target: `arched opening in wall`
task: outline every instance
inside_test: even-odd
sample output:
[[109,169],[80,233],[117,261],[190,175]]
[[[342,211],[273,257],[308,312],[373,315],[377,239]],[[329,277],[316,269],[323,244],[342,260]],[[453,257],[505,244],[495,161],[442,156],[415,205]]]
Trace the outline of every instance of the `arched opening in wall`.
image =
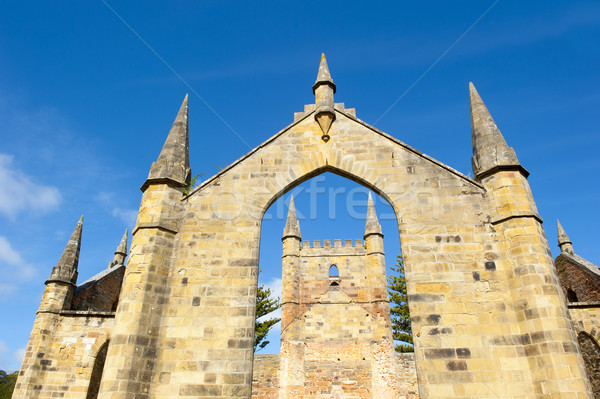
[[108,341],[103,344],[97,353],[94,363],[91,376],[87,394],[86,399],[96,399],[98,396],[99,389],[101,381],[108,348]]
[[577,295],[572,289],[568,289],[567,292],[567,298],[568,302],[572,303],[573,302],[579,302]]
[[[333,253],[347,247],[364,247],[363,242],[365,227],[369,189],[354,181],[331,172],[324,172],[292,188],[270,205],[262,218],[258,285],[270,289],[275,296],[281,298],[282,292],[282,239],[291,199],[293,195],[299,227],[302,248],[312,248],[313,252]],[[387,276],[395,272],[391,269],[397,265],[397,257],[401,252],[397,218],[391,205],[382,197],[371,191],[378,219],[383,235],[383,250],[385,254],[385,268]],[[321,271],[323,284],[322,292],[314,293],[321,296],[330,287],[339,285],[340,281],[347,281],[347,264],[339,262],[334,258],[323,259]],[[279,354],[281,334],[281,323],[273,326],[266,338],[269,343],[258,354]],[[273,317],[280,318],[280,311],[262,319]],[[350,281],[357,286],[365,282]],[[299,288],[305,291],[309,288],[305,285]]]
[[585,332],[580,332],[578,335],[578,341],[585,365],[588,376],[592,386],[592,390],[596,399],[600,398],[600,346],[596,340],[592,336]]

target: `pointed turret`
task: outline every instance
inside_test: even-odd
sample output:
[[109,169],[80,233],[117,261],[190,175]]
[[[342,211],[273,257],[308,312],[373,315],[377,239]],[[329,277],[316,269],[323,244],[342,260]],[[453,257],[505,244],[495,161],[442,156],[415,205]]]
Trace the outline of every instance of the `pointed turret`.
[[333,122],[335,121],[336,117],[334,109],[334,95],[336,91],[336,87],[331,77],[325,56],[326,55],[322,54],[316,81],[312,88],[316,98],[316,106],[315,119],[319,125],[322,131],[322,138],[326,143],[330,138],[328,133]]
[[507,170],[511,169],[520,171],[527,177],[529,174],[520,164],[513,148],[509,147],[474,86],[470,81],[469,86],[473,154],[472,161],[473,171],[476,178],[480,179],[498,170]]
[[171,182],[178,186],[184,186],[190,181],[191,175],[191,171],[189,165],[189,137],[188,114],[188,95],[186,95],[173,124],[158,158],[152,165],[148,177],[142,188],[144,192],[148,185],[154,182]]
[[294,200],[293,194],[290,201],[286,223],[283,234],[282,240],[288,237],[296,237],[301,240],[300,226],[296,215]]
[[77,224],[68,242],[58,263],[53,269],[49,278],[46,282],[46,284],[53,282],[62,282],[75,285],[77,280],[78,270],[77,272],[81,242],[83,218],[83,214]]
[[365,227],[365,238],[372,234],[377,234],[382,235],[382,231],[377,216],[372,197],[370,191],[369,193],[368,200],[367,215]]
[[128,229],[126,229],[124,234],[121,240],[119,245],[114,254],[114,258],[109,264],[109,269],[117,265],[124,265],[125,258],[127,257],[127,245],[128,233]]
[[333,81],[331,77],[325,55],[326,54],[322,53],[316,81],[313,87],[313,94],[316,94],[316,89],[321,85],[325,84],[329,86],[333,89],[334,95],[336,91],[336,86]]
[[572,255],[574,254],[572,243],[570,239],[567,235],[565,231],[558,220],[557,218],[557,225],[558,245],[562,253],[566,252]]

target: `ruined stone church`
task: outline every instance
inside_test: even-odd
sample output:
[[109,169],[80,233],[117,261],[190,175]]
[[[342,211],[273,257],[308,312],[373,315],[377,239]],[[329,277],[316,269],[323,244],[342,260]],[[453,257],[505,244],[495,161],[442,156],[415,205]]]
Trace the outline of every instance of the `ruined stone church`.
[[[293,123],[190,192],[188,101],[186,96],[161,151],[141,188],[143,195],[128,254],[126,232],[108,268],[79,285],[77,275],[83,220],[79,221],[59,261],[49,275],[12,398],[166,399],[175,398],[458,398],[600,399],[600,269],[576,254],[568,237],[559,224],[560,255],[553,261],[527,178],[529,174],[509,147],[473,85],[469,84],[474,178],[470,178],[358,119],[354,110],[334,101],[336,88],[323,55],[313,89],[316,101],[294,115]],[[386,199],[395,211],[405,268],[415,350],[414,357],[394,354],[382,235],[374,208],[370,200],[363,241],[303,242],[292,200],[282,240],[282,326],[280,355],[254,356],[253,345],[261,221],[269,206],[297,185],[324,172],[332,172],[361,184]]]

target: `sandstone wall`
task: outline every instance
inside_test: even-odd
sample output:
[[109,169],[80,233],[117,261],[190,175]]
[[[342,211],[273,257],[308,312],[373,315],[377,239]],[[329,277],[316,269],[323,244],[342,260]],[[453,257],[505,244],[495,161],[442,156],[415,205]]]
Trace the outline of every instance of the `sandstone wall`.
[[64,311],[59,314],[46,313],[38,314],[26,352],[13,395],[13,399],[46,398],[69,398],[86,399],[97,353],[108,340],[114,323],[114,314],[110,313]]
[[[138,380],[149,397],[168,399],[184,396],[249,397],[251,392],[253,333],[261,222],[263,214],[274,201],[296,185],[326,171],[343,175],[379,193],[391,204],[397,216],[405,265],[420,393],[423,398],[472,397],[590,397],[584,367],[540,221],[526,178],[517,171],[499,169],[478,183],[389,136],[370,127],[338,105],[329,141],[323,142],[321,129],[314,119],[314,104],[296,122],[202,185],[180,202],[176,190],[157,185],[149,187],[143,198],[115,324],[116,342],[108,349],[108,376],[102,384],[100,398],[123,397],[139,388]],[[135,351],[138,337],[144,350]]]
[[[321,375],[319,382],[312,386],[319,388],[313,396],[321,398],[332,398],[337,396],[342,398],[353,397],[360,397],[360,387],[355,384],[350,384],[346,377],[347,370],[342,368],[338,360],[329,362],[322,362],[318,364],[314,364],[314,368],[307,372],[316,374],[325,369],[334,371]],[[278,375],[279,355],[259,355],[254,356],[252,399],[274,399],[279,398],[279,380]],[[419,399],[414,353],[396,353],[396,371],[399,399]]]

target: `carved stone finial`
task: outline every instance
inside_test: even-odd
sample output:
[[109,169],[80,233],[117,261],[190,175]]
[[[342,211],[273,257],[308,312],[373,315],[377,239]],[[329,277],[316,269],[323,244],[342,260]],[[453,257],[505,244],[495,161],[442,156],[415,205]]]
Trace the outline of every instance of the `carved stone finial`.
[[45,283],[54,282],[62,282],[72,284],[76,284],[78,273],[78,265],[81,243],[83,218],[82,214],[57,264],[53,269],[49,278]]
[[565,252],[572,255],[574,254],[574,250],[570,239],[563,228],[557,218],[557,227],[558,241],[558,245],[561,250],[561,252]]
[[283,234],[283,240],[287,237],[296,237],[299,239],[301,239],[300,227],[296,214],[294,199],[293,195],[292,195],[289,206],[287,218],[286,223]]
[[162,182],[169,181],[179,186],[184,186],[191,180],[191,172],[189,164],[189,135],[188,112],[188,94],[184,99],[162,149],[156,162],[153,162],[147,179],[142,188],[143,191],[153,182]]
[[520,164],[513,148],[509,147],[474,86],[472,82],[469,82],[469,89],[473,154],[472,160],[473,172],[476,178],[481,178],[487,174],[499,168],[512,168],[520,171],[526,176],[529,174]]
[[117,265],[124,265],[125,258],[127,257],[128,235],[128,229],[126,229],[122,238],[119,245],[114,254],[114,258],[109,264],[109,269]]
[[316,104],[315,119],[321,128],[323,141],[328,142],[330,138],[329,131],[336,118],[334,107],[334,95],[336,91],[336,87],[331,77],[325,56],[326,55],[322,54],[316,81],[312,88],[316,98]]
[[369,192],[366,222],[365,227],[365,237],[372,234],[377,234],[382,235],[382,231],[377,216],[372,197],[370,192]]

